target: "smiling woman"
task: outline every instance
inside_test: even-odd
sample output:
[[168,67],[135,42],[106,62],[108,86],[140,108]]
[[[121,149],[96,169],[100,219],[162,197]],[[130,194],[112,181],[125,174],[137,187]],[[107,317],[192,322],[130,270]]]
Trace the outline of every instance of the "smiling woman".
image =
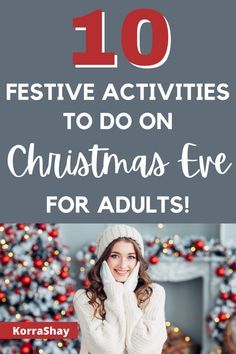
[[133,241],[131,242],[126,238],[124,238],[119,241],[115,242],[113,246],[112,245],[111,253],[108,259],[107,258],[107,263],[109,267],[112,274],[116,281],[121,282],[125,282],[128,278],[137,263],[136,253],[134,247]]
[[80,326],[82,338],[80,354],[156,354],[160,354],[166,338],[165,316],[164,312],[165,294],[164,290],[160,285],[153,283],[147,272],[147,264],[143,257],[144,253],[143,241],[141,236],[137,230],[127,225],[117,225],[107,228],[97,241],[97,261],[88,274],[90,285],[88,289],[82,289],[77,291],[74,297],[74,305]]

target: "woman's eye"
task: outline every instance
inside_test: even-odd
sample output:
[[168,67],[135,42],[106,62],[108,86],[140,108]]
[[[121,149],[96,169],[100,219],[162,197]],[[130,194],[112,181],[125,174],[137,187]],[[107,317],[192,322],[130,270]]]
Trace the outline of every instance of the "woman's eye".
[[133,260],[137,258],[134,256],[128,256],[128,259],[132,259]]
[[114,254],[113,253],[110,257],[114,259],[115,259],[119,256],[115,254]]

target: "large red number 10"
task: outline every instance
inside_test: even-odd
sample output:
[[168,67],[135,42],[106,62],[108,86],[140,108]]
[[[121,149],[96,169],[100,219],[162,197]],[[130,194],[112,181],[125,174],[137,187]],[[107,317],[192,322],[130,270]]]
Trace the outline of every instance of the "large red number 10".
[[[154,68],[163,65],[167,59],[170,51],[171,43],[171,37],[169,25],[164,16],[158,11],[151,9],[140,9],[130,12],[126,17],[122,26],[122,46],[124,54],[129,62],[133,65],[145,69]],[[77,30],[82,30],[86,31],[86,48],[85,52],[77,52],[73,53],[73,62],[75,66],[79,68],[98,67],[106,68],[110,67],[117,68],[117,56],[112,52],[105,52],[105,13],[101,10],[97,10],[84,16],[73,19],[73,27]],[[141,53],[140,37],[141,29],[144,23],[148,23],[151,24],[152,32],[152,44],[150,52],[146,54]]]

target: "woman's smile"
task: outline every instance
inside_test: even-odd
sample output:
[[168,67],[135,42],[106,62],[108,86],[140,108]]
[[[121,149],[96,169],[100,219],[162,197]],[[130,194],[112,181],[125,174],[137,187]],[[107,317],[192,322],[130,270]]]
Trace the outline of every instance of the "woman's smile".
[[114,269],[114,271],[115,271],[117,275],[122,277],[128,275],[129,277],[130,270],[124,270],[118,269]]

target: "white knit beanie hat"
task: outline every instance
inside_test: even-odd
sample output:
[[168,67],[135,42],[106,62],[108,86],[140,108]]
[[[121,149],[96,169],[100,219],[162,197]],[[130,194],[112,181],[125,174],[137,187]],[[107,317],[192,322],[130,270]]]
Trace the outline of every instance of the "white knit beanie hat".
[[97,252],[97,256],[99,259],[109,244],[113,241],[119,238],[126,237],[130,238],[135,241],[138,245],[141,251],[142,255],[144,255],[144,249],[143,240],[141,234],[133,227],[127,225],[119,224],[107,228],[101,235],[98,239],[97,242],[97,247],[96,254]]

